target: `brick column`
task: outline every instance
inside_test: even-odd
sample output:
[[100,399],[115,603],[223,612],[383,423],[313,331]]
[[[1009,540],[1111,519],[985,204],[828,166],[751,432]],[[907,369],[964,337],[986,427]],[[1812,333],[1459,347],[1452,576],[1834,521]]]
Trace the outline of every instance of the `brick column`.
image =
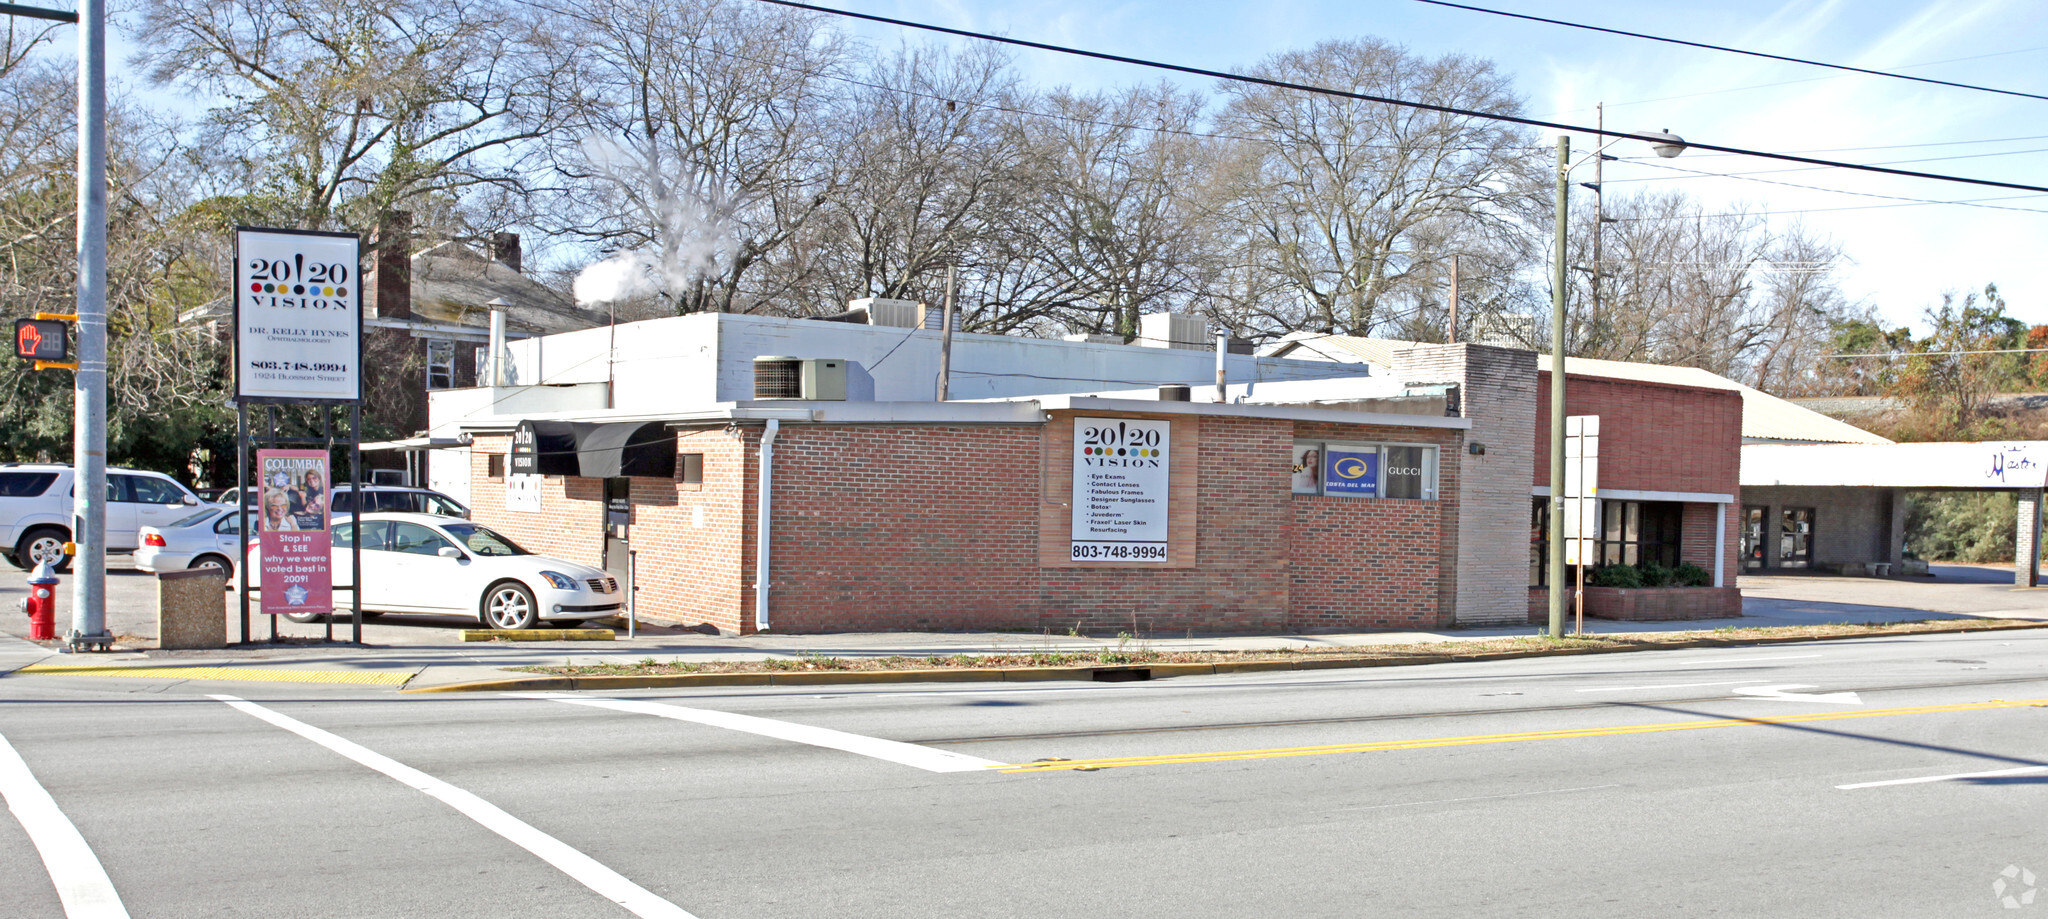
[[1443,573],[1456,589],[1451,601],[1452,623],[1458,626],[1520,625],[1528,621],[1528,529],[1530,509],[1530,472],[1535,462],[1533,432],[1536,427],[1536,365],[1534,352],[1466,344],[1422,346],[1396,353],[1392,372],[1402,383],[1458,383],[1464,416],[1473,422],[1464,440],[1472,451],[1461,457],[1455,570]]
[[2034,587],[2040,584],[2040,539],[2043,519],[2042,512],[2043,489],[2021,490],[2018,495],[2017,528],[2015,568],[2015,585],[2022,587]]

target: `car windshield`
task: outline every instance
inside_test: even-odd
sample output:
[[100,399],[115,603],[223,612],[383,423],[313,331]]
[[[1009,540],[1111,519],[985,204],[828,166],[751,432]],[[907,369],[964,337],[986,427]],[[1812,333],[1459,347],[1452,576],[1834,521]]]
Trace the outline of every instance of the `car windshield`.
[[441,525],[441,529],[461,543],[469,550],[480,556],[507,556],[532,554],[501,535],[485,527],[471,523],[451,523]]
[[177,528],[195,526],[206,522],[222,511],[217,508],[209,508],[201,510],[179,519],[169,524],[169,528]]

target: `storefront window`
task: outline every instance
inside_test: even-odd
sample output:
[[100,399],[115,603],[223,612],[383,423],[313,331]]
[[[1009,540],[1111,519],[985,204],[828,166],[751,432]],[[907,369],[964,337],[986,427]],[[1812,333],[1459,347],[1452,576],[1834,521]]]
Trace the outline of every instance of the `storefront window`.
[[1603,501],[1599,557],[1601,565],[1615,565],[1676,567],[1679,559],[1684,505],[1672,502]]
[[1438,448],[1428,445],[1372,444],[1296,441],[1292,450],[1291,485],[1293,494],[1372,498],[1436,499]]

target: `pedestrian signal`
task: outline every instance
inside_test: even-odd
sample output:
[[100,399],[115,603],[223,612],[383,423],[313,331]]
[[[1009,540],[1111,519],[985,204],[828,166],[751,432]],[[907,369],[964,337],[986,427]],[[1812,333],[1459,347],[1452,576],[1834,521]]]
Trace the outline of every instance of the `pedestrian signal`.
[[24,360],[43,362],[63,362],[69,358],[69,337],[70,323],[62,320],[30,319],[17,319],[15,323],[14,343],[16,356]]

